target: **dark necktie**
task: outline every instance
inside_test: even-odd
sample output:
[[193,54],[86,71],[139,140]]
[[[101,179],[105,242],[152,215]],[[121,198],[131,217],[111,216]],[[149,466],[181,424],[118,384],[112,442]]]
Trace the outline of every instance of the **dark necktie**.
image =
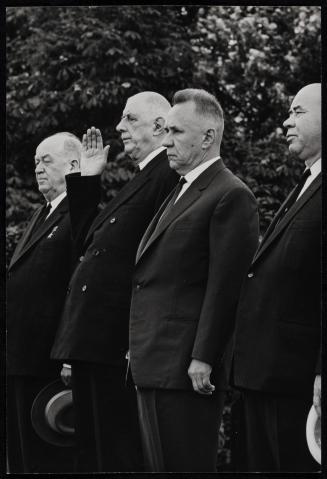
[[[187,182],[184,177],[181,177],[179,181],[174,190],[170,194],[167,198],[168,202],[160,217],[156,219],[156,221],[153,220],[150,224],[144,236],[141,241],[139,248],[139,251],[142,252],[145,248],[150,239],[154,233],[156,229],[164,217],[166,217],[172,208],[184,184]],[[168,199],[171,194],[171,197],[168,201]]]
[[305,170],[296,186],[285,204],[283,210],[281,210],[279,214],[275,218],[271,224],[268,228],[265,234],[265,237],[269,235],[275,228],[279,223],[287,212],[296,201],[298,196],[302,189],[307,179],[311,174],[311,172],[309,168]]
[[51,207],[51,203],[47,203],[46,205],[43,205],[42,209],[35,223],[31,232],[31,234],[34,234],[36,230],[37,231],[41,224],[43,224],[46,218],[50,211]]
[[282,216],[288,211],[295,202],[305,183],[307,179],[311,174],[311,172],[309,168],[304,171],[299,181],[289,198],[284,206],[284,208],[281,215]]
[[171,210],[174,205],[177,198],[182,189],[183,185],[187,182],[184,177],[181,177],[178,183],[173,191],[172,196],[168,203],[167,203],[166,207],[158,221],[157,225],[166,217]]

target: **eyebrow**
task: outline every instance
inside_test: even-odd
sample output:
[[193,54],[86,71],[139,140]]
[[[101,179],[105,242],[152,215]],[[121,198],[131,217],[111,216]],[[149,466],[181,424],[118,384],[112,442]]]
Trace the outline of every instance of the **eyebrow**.
[[298,105],[294,106],[295,107],[289,109],[288,112],[289,114],[293,112],[291,111],[295,111],[295,112],[299,110],[305,110],[305,108],[300,105]]
[[40,156],[35,155],[34,159],[36,160],[39,159],[43,160],[47,157],[49,157],[49,154],[45,154]]
[[130,112],[125,112],[127,113],[123,113],[121,116],[121,118],[126,118],[124,117],[131,116],[136,117],[138,116],[134,113]]

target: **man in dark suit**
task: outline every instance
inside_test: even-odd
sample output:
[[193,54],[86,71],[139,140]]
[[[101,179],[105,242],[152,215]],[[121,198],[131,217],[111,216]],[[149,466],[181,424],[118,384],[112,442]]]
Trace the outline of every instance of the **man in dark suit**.
[[306,442],[306,419],[313,401],[320,415],[320,380],[321,249],[321,84],[311,84],[301,89],[295,97],[291,105],[288,118],[284,123],[289,150],[305,163],[306,169],[302,180],[289,196],[279,210],[268,229],[254,258],[243,286],[238,310],[234,360],[234,384],[243,391],[246,430],[247,466],[250,471],[309,471],[318,469],[310,455]]
[[137,247],[145,230],[161,203],[177,182],[178,176],[169,168],[166,151],[161,145],[164,132],[165,117],[171,106],[165,98],[155,92],[143,92],[128,99],[122,118],[117,127],[124,143],[125,151],[138,165],[139,172],[98,215],[97,207],[100,199],[100,176],[105,164],[107,148],[103,149],[100,131],[92,128],[83,139],[85,153],[82,157],[80,176],[67,177],[67,187],[73,233],[80,250],[80,262],[73,275],[69,287],[60,329],[53,350],[53,357],[72,363],[72,386],[76,416],[77,454],[76,470],[96,472],[117,471],[142,471],[143,464],[134,386],[127,374],[128,329],[132,276]]
[[139,246],[134,277],[130,322],[130,350],[132,375],[136,385],[141,429],[147,469],[154,472],[173,471],[215,471],[218,446],[218,434],[230,360],[230,343],[234,325],[234,318],[240,286],[257,245],[258,237],[258,222],[256,201],[249,189],[226,168],[220,156],[220,147],[223,131],[223,111],[214,96],[203,90],[187,89],[176,93],[166,123],[166,136],[163,143],[167,148],[169,164],[182,178],[178,188],[164,203],[149,226]]
[[59,472],[72,471],[72,464],[68,452],[55,447],[39,438],[32,426],[30,416],[33,401],[42,388],[59,376],[60,364],[50,360],[49,356],[60,318],[73,261],[71,233],[66,193],[65,174],[80,167],[81,142],[71,133],[59,133],[42,141],[37,148],[35,158],[35,171],[39,189],[49,205],[38,209],[34,214],[16,249],[9,265],[7,287],[7,405],[8,459],[10,473]]

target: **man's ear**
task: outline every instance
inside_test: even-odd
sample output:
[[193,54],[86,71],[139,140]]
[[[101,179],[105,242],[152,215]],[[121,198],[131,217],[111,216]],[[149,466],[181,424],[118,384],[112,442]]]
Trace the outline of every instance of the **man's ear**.
[[214,142],[216,138],[216,133],[214,129],[213,128],[209,128],[204,134],[202,145],[202,148],[205,149],[209,148]]
[[158,136],[165,132],[164,131],[165,120],[163,117],[159,117],[155,119],[154,123],[153,136]]
[[75,157],[75,158],[70,159],[69,164],[69,173],[75,173],[80,171],[80,163],[79,159]]

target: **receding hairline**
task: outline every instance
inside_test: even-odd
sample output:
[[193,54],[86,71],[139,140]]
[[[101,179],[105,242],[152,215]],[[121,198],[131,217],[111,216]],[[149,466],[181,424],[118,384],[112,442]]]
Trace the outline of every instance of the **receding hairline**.
[[36,149],[36,152],[40,146],[45,142],[49,140],[52,141],[60,138],[61,144],[59,142],[58,147],[62,147],[63,151],[70,150],[70,151],[74,150],[76,152],[80,155],[82,144],[78,137],[75,135],[69,132],[58,132],[43,139],[39,144]]
[[150,107],[150,108],[154,113],[157,112],[161,114],[164,113],[166,114],[170,109],[171,105],[167,99],[162,95],[156,92],[150,91],[145,91],[136,94],[128,98],[126,104],[134,99],[138,100],[142,100],[146,106]]

